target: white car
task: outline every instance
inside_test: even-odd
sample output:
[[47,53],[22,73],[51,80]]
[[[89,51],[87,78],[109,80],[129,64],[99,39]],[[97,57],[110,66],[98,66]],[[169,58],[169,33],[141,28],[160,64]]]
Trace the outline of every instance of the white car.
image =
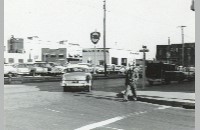
[[50,72],[52,75],[58,75],[63,74],[65,69],[67,68],[63,66],[55,66],[53,67],[52,68]]
[[[108,72],[115,71],[115,65],[113,64],[107,64],[106,67],[107,65],[106,71]],[[102,67],[97,68],[96,72],[97,70],[97,73],[105,73],[104,70],[104,66],[100,66]]]
[[92,73],[94,72],[94,65],[93,65],[89,63],[78,63],[77,65],[83,66],[84,67],[88,67],[89,72]]
[[13,76],[17,76],[17,69],[13,67],[13,64],[4,64],[4,76],[8,76],[9,75]]
[[89,71],[88,67],[83,67],[78,65],[76,66],[68,66],[65,70],[65,74],[63,74],[62,79],[61,86],[63,87],[63,91],[65,92],[70,90],[73,89],[83,89],[89,92],[92,90],[92,84],[93,82],[92,75]]
[[116,65],[115,67],[115,71],[122,73],[125,73],[126,69],[126,67],[122,65]]
[[29,75],[31,70],[27,65],[28,64],[21,63],[17,63],[19,64],[14,64],[13,67],[17,69],[17,74],[22,75]]

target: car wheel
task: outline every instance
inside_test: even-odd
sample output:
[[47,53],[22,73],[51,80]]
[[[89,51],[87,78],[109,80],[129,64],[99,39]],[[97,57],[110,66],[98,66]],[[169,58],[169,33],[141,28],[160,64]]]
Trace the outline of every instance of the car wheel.
[[12,77],[14,75],[10,72],[6,75],[8,75],[8,77]]
[[70,87],[64,86],[63,87],[63,92],[69,92],[70,91]]
[[35,75],[36,77],[36,72],[33,70],[31,70],[30,73],[30,75],[34,77]]

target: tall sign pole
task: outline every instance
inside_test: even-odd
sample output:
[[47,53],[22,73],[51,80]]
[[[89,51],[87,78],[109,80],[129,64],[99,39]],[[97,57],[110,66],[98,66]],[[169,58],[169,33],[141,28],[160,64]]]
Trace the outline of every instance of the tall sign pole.
[[96,62],[96,45],[98,42],[100,38],[100,32],[95,32],[97,31],[93,32],[90,34],[91,41],[93,42],[94,46],[94,74],[96,74],[96,68],[95,70]]
[[142,46],[142,49],[138,51],[140,52],[143,52],[143,75],[142,76],[143,80],[142,84],[142,88],[145,89],[146,76],[146,72],[145,74],[146,70],[146,66],[145,68],[146,64],[145,66],[146,58],[146,52],[150,52],[149,51],[147,48],[147,46]]
[[104,68],[105,76],[107,76],[107,71],[106,66],[107,68],[106,63],[107,65],[106,60],[106,0],[104,0],[103,11],[104,9],[103,23],[103,46],[104,52],[103,50],[104,54]]

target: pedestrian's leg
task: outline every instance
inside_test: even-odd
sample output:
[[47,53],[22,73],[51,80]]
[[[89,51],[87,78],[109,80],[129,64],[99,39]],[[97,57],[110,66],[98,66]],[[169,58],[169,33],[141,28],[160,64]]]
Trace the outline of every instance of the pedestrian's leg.
[[133,100],[137,100],[136,87],[137,89],[136,83],[133,83],[131,86],[131,88],[133,96]]
[[128,101],[128,93],[129,85],[127,85],[125,92],[123,96],[124,97],[124,101]]

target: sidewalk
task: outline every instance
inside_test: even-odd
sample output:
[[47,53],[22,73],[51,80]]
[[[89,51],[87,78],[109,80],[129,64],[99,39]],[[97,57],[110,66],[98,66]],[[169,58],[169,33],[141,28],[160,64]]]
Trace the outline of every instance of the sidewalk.
[[[188,93],[174,92],[176,93],[170,92],[165,92],[147,91],[137,91],[138,95],[138,101],[145,102],[162,105],[166,105],[176,107],[182,107],[188,109],[195,109],[195,94],[193,93]],[[119,93],[113,92],[96,91],[92,91],[89,95],[96,98],[106,99],[110,100],[123,101],[123,99],[120,95],[119,97]],[[83,93],[86,94],[88,93]]]
[[[145,87],[145,89],[142,89],[140,85],[138,89],[138,91],[137,89],[138,101],[151,103],[155,104],[166,105],[176,107],[182,107],[188,109],[195,109],[195,83],[194,81],[192,82],[174,83],[172,83],[168,85],[158,85]],[[114,92],[96,91],[92,91],[92,95],[101,98],[113,100],[122,101],[123,99],[123,94],[122,96],[121,92]]]

